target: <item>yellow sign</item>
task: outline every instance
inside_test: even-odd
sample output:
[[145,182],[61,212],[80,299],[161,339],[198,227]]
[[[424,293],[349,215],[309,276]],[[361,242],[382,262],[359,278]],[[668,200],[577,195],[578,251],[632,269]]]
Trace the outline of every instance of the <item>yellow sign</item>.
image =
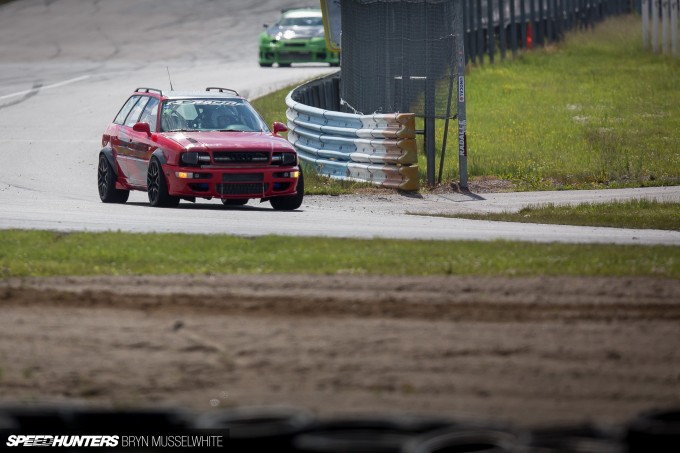
[[341,49],[341,35],[342,31],[341,22],[341,15],[340,0],[320,0],[322,14],[324,26],[326,43],[328,49],[335,52],[339,52]]

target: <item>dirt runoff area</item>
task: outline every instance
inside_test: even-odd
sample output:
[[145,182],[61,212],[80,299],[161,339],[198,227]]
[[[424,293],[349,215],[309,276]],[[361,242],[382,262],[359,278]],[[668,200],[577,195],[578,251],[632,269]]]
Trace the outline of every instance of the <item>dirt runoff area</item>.
[[248,405],[286,405],[310,409],[320,416],[375,414],[445,415],[460,418],[509,421],[529,426],[586,421],[619,423],[646,409],[680,406],[680,281],[645,278],[516,278],[263,275],[233,276],[111,277],[0,280],[0,401],[24,404],[81,403],[111,407],[180,407],[198,411]]

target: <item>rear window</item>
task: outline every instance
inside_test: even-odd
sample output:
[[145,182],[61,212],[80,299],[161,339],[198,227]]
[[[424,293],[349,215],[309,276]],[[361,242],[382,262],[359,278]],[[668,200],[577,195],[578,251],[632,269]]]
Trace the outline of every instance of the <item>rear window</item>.
[[123,124],[126,118],[130,111],[136,103],[139,100],[140,96],[136,95],[135,96],[131,96],[123,106],[119,112],[114,120],[114,123],[119,124]]
[[147,96],[143,96],[134,106],[128,115],[125,121],[125,126],[131,127],[137,122],[140,116],[142,111],[146,105],[149,99]]
[[140,122],[145,122],[149,124],[151,131],[156,131],[158,112],[159,99],[154,98],[150,98],[139,119]]

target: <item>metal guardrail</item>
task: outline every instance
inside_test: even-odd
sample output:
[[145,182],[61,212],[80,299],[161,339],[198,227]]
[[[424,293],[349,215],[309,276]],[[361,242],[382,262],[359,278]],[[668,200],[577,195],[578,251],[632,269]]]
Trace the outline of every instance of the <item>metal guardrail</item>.
[[323,89],[328,86],[328,78],[310,82],[291,91],[286,98],[288,129],[288,139],[295,147],[301,159],[311,165],[317,173],[333,178],[369,182],[377,185],[409,191],[419,190],[415,121],[415,113],[401,113],[362,115],[333,111],[307,105],[298,101],[302,98],[301,92],[317,85]]

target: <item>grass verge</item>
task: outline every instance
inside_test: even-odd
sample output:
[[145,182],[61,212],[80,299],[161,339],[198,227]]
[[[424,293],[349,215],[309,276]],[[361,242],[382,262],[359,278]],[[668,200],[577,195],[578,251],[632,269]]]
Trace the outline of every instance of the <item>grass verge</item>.
[[[469,158],[469,176],[493,176],[515,182],[519,190],[621,187],[680,184],[680,78],[680,60],[643,50],[640,33],[641,21],[635,14],[608,19],[591,30],[574,31],[567,34],[562,42],[536,51],[520,53],[516,59],[492,65],[474,66],[466,79]],[[443,173],[452,179],[457,179],[457,162],[449,159]]]
[[578,276],[653,276],[678,279],[680,275],[680,247],[668,246],[541,244],[502,241],[490,242],[462,241],[411,241],[309,238],[270,236],[251,238],[217,235],[98,233],[63,233],[44,231],[5,230],[0,245],[0,274],[2,278],[36,276],[95,275],[229,274],[274,273],[414,275],[474,275],[519,276],[567,275]]
[[609,227],[643,229],[656,229],[680,231],[680,203],[666,203],[641,199],[643,200],[619,201],[604,203],[585,203],[573,206],[558,206],[554,204],[536,205],[528,206],[516,212],[477,214],[435,215],[440,217],[461,218],[480,220],[569,225]]

